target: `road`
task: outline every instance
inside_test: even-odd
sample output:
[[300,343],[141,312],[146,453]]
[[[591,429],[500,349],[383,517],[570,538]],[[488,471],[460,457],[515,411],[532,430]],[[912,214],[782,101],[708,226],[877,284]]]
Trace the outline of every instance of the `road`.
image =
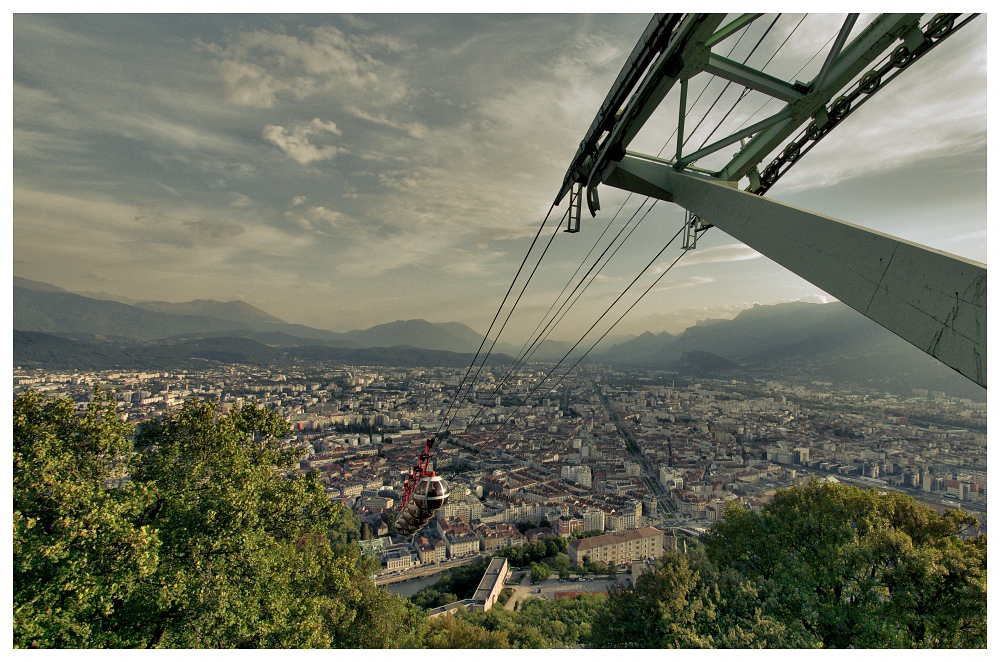
[[658,501],[660,513],[669,514],[669,518],[661,516],[660,521],[666,524],[681,522],[674,511],[669,496],[659,482],[659,471],[642,453],[640,447],[631,430],[621,419],[619,415],[610,404],[607,398],[601,393],[597,383],[591,382],[592,387],[617,429],[620,436],[624,439],[626,448],[632,458],[640,465],[641,479]]
[[479,554],[444,561],[415,567],[401,572],[397,571],[390,573],[377,573],[375,580],[376,586],[383,586],[412,580],[423,576],[437,574],[448,569],[477,562],[485,555]]

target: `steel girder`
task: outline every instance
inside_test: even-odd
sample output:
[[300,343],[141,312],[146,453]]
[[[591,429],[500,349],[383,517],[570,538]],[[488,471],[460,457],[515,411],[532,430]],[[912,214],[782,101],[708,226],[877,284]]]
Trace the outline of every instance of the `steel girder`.
[[986,384],[986,265],[736,189],[732,183],[678,171],[662,162],[630,153],[608,173],[608,185],[676,203],[812,283],[985,388]]
[[[985,388],[986,384],[986,266],[816,213],[761,198],[780,174],[874,92],[951,33],[958,14],[940,14],[921,31],[919,14],[885,14],[879,16],[848,43],[857,15],[848,15],[817,75],[810,83],[784,81],[713,53],[712,48],[759,18],[759,14],[744,14],[720,29],[724,15],[698,14],[655,15],[623,69],[566,173],[556,205],[574,185],[591,189],[602,183],[678,204],[818,286]],[[786,102],[783,109],[765,119],[685,155],[682,150],[688,79],[705,72]],[[676,154],[672,161],[626,152],[626,148],[676,82],[682,85]],[[750,138],[720,170],[698,167],[697,160]],[[761,173],[758,166],[807,123],[808,127]],[[738,182],[748,176],[753,195],[737,190]]]

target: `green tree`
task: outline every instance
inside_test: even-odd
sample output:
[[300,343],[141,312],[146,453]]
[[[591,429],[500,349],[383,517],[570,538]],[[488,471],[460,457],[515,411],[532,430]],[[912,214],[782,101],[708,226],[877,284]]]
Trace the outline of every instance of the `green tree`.
[[426,647],[440,649],[469,649],[473,648],[492,649],[511,648],[506,632],[492,632],[461,617],[449,615],[429,620],[423,642]]
[[129,624],[142,614],[143,595],[158,566],[160,539],[156,530],[142,520],[142,514],[156,499],[147,487],[126,481],[120,489],[106,489],[105,485],[126,475],[131,448],[131,428],[118,418],[112,398],[98,390],[81,417],[70,399],[44,400],[36,393],[28,391],[13,400],[13,642],[15,647],[129,647],[146,644],[143,634]]
[[640,575],[633,590],[611,589],[602,612],[597,620],[602,626],[593,631],[592,642],[596,647],[673,648],[707,648],[713,645],[712,626],[715,616],[714,587],[710,581],[701,581],[700,568],[692,567],[687,556],[668,550],[664,554],[658,570]]
[[482,623],[484,627],[500,629],[510,632],[511,643],[520,648],[535,648],[578,647],[589,643],[593,624],[597,623],[606,596],[596,593],[588,593],[571,599],[545,600],[530,599],[523,603],[523,608],[516,612],[504,612],[493,614],[498,610],[493,610],[483,617],[473,616],[473,622]]
[[424,626],[422,611],[371,584],[374,560],[361,558],[356,546],[357,523],[349,512],[328,500],[315,475],[291,476],[297,453],[285,442],[289,425],[273,412],[253,407],[238,408],[221,417],[212,404],[192,402],[170,416],[140,426],[132,444],[111,400],[98,391],[82,417],[68,400],[45,402],[30,392],[15,399],[14,466],[15,645],[57,647],[236,647],[419,646]]
[[958,510],[941,515],[898,492],[885,494],[813,481],[808,487],[778,491],[773,501],[758,514],[732,504],[705,538],[706,554],[718,568],[731,568],[751,582],[769,609],[767,614],[798,632],[808,632],[825,647],[980,647],[986,644],[986,536],[962,537],[977,524],[974,518]]
[[550,568],[545,563],[537,562],[531,562],[530,569],[532,582],[539,582],[548,579],[552,572]]

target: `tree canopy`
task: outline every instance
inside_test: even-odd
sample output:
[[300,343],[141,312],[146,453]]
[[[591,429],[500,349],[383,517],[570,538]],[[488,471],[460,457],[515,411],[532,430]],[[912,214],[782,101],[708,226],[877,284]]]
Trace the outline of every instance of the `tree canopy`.
[[[667,550],[654,571],[641,575],[633,588],[551,601],[527,598],[513,612],[497,607],[488,612],[427,620],[421,607],[466,596],[475,588],[488,561],[449,570],[437,585],[411,602],[375,587],[371,577],[378,564],[358,551],[359,525],[350,512],[327,499],[317,475],[292,472],[298,454],[287,442],[289,424],[274,412],[252,406],[238,407],[223,416],[213,403],[192,401],[176,412],[134,428],[120,419],[112,399],[100,390],[81,411],[70,399],[47,399],[29,390],[16,398],[13,407],[13,639],[14,647],[186,647],[272,648],[313,647],[780,647],[785,648],[986,647],[986,535],[973,535],[977,521],[962,510],[940,514],[904,495],[821,483],[778,491],[772,502],[757,512],[730,503],[721,519],[687,555]],[[565,538],[555,537],[502,551],[513,563],[530,566],[534,579],[569,571]]]
[[376,647],[420,645],[424,622],[421,611],[407,601],[375,588],[370,577],[378,564],[361,556],[355,544],[359,527],[350,512],[327,499],[316,475],[289,475],[297,454],[284,442],[290,427],[280,416],[263,408],[241,407],[222,417],[213,404],[192,402],[170,416],[144,424],[134,431],[119,419],[113,401],[99,390],[81,417],[70,400],[45,400],[31,391],[15,399],[14,410],[14,645],[20,647]]
[[640,576],[634,589],[611,592],[593,643],[598,646],[839,648],[980,647],[986,646],[986,536],[964,536],[977,522],[963,511],[949,511],[942,515],[904,495],[815,482],[806,487],[779,490],[773,501],[758,513],[733,504],[704,538],[704,551],[686,556],[667,551],[656,571]]

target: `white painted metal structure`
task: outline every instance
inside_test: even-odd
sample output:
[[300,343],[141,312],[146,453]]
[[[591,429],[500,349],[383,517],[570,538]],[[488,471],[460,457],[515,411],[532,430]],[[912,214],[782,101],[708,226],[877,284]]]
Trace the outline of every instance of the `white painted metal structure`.
[[[787,82],[712,53],[712,48],[761,17],[757,14],[740,16],[720,29],[726,16],[706,14],[667,14],[654,17],[630,56],[581,145],[565,177],[556,202],[576,187],[574,202],[586,195],[592,215],[597,212],[595,186],[604,184],[678,204],[693,214],[690,223],[698,229],[714,225],[824,290],[978,384],[986,388],[986,265],[762,197],[780,176],[840,122],[906,68],[976,15],[938,14],[921,27],[921,14],[880,14],[848,43],[858,15],[849,15],[835,38],[818,75],[810,83]],[[700,73],[708,73],[786,102],[781,112],[688,154],[683,154],[687,80]],[[627,146],[673,85],[682,85],[675,158],[667,160],[626,151]],[[697,161],[739,143],[740,150],[720,169],[699,168]],[[762,172],[758,165],[771,159]]]

